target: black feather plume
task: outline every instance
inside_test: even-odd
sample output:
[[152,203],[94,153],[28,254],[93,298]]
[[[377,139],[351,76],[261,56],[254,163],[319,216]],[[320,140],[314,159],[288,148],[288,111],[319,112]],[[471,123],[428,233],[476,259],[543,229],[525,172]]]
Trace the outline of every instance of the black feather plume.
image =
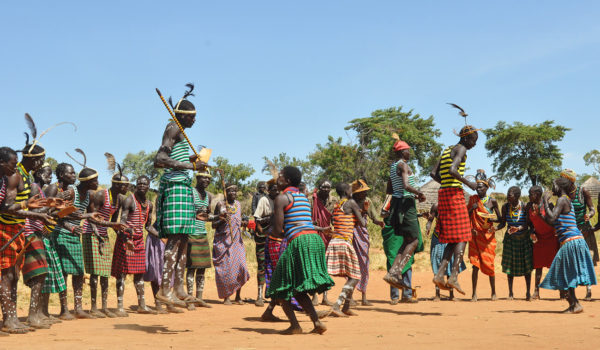
[[194,85],[193,83],[189,83],[185,85],[189,90],[187,90],[184,94],[183,99],[185,99],[190,96],[194,96],[194,94],[192,93],[194,89]]
[[37,128],[33,119],[28,113],[25,113],[25,118],[27,125],[30,130],[31,134],[31,135],[35,140],[37,137]]
[[120,180],[122,180],[123,176],[122,168],[120,164],[118,163],[116,163],[116,166],[119,172]]
[[24,132],[24,134],[26,138],[26,142],[25,144],[26,146],[29,145],[29,140],[30,138],[28,133],[26,132]]
[[76,148],[75,151],[79,153],[83,156],[84,161],[83,162],[83,167],[86,168],[87,161],[87,157],[85,153],[82,149],[78,148]]
[[172,99],[171,95],[168,99],[169,104],[173,110],[174,109],[175,109]]

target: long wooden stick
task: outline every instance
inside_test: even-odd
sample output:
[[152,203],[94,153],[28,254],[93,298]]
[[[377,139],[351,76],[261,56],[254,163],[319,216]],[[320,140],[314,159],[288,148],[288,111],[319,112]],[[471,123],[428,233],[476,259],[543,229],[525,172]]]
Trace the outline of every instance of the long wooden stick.
[[163,103],[174,121],[179,128],[187,142],[198,159],[200,158],[194,147],[184,130],[184,129],[175,116],[174,112],[171,109],[169,105],[163,96],[158,88],[156,88],[156,91],[160,98]]
[[25,228],[24,226],[21,230],[12,237],[0,248],[0,252],[1,252],[8,248],[25,230]]

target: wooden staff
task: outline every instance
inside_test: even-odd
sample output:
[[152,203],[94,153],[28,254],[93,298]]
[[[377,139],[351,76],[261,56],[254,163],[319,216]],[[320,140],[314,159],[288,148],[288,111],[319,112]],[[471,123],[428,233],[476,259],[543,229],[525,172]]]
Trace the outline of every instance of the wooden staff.
[[158,88],[156,88],[156,91],[160,98],[163,103],[174,121],[179,128],[184,137],[191,148],[193,152],[197,157],[198,160],[200,158],[193,145],[186,134],[183,127],[182,126],[175,116],[174,112],[171,109],[169,105],[163,96]]
[[25,231],[25,225],[19,232],[12,237],[0,248],[0,252],[4,251],[6,249]]

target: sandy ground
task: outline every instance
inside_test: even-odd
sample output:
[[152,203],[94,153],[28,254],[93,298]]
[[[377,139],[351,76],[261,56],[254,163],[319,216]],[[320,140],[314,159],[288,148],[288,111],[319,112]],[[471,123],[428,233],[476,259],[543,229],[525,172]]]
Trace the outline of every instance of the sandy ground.
[[[264,309],[251,305],[222,306],[216,299],[214,280],[208,280],[205,296],[213,305],[212,309],[201,308],[181,314],[156,315],[140,315],[132,313],[126,318],[70,321],[55,325],[50,330],[39,330],[26,335],[14,335],[0,338],[0,349],[140,349],[145,348],[174,349],[201,348],[234,349],[259,349],[268,348],[291,349],[332,348],[336,349],[355,348],[442,348],[452,349],[474,346],[489,349],[505,348],[586,349],[597,349],[600,341],[600,287],[593,287],[595,299],[590,302],[582,302],[584,313],[575,315],[557,313],[566,308],[566,302],[558,300],[557,291],[541,290],[543,300],[530,302],[524,300],[524,278],[515,280],[515,301],[506,300],[507,293],[506,274],[497,274],[498,301],[491,302],[489,285],[486,275],[479,280],[479,302],[471,303],[466,296],[459,296],[456,301],[432,301],[434,290],[429,272],[415,272],[413,285],[418,286],[419,303],[389,305],[389,287],[382,281],[383,271],[372,271],[369,287],[369,296],[374,305],[369,307],[357,306],[358,316],[344,319],[326,318],[327,332],[322,336],[309,334],[290,336],[283,336],[276,333],[288,327],[288,323],[263,323],[258,320]],[[125,305],[135,306],[136,300],[133,285],[127,283]],[[243,290],[243,297],[254,298],[256,286],[253,278]],[[461,285],[470,292],[470,270],[460,274]],[[299,315],[301,325],[307,333],[313,327],[306,315]],[[336,298],[344,281],[337,278],[330,299]],[[578,288],[578,296],[583,297],[586,289]],[[284,317],[282,310],[277,308],[276,315]],[[58,307],[52,307],[51,312],[58,313]],[[153,306],[153,298],[149,295],[149,304]],[[150,294],[149,285],[145,290]],[[24,310],[18,313],[25,316]]]

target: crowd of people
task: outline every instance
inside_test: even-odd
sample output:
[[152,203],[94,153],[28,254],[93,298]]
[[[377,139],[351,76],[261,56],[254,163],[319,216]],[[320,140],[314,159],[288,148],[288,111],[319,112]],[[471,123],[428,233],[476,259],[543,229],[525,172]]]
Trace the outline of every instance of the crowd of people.
[[[272,314],[275,307],[281,306],[291,325],[283,334],[303,333],[294,311],[306,312],[315,326],[312,332],[321,334],[326,331],[322,318],[355,316],[353,290],[361,291],[361,305],[371,305],[367,297],[370,235],[367,219],[380,226],[388,272],[383,279],[390,285],[390,303],[417,302],[411,282],[414,254],[424,249],[419,217],[427,218],[426,235],[432,231],[430,256],[437,301],[441,290],[465,294],[456,276],[466,269],[463,257],[466,248],[472,268],[472,300],[477,302],[478,271],[489,276],[492,300],[496,300],[495,277],[496,231],[505,228],[502,256],[502,271],[508,275],[509,299],[513,299],[513,277],[525,276],[527,300],[540,298],[539,287],[557,290],[570,304],[565,312],[576,313],[584,310],[574,294],[576,286],[588,286],[586,298],[591,298],[590,286],[597,283],[594,268],[598,261],[598,248],[590,218],[596,214],[590,192],[576,184],[575,172],[566,169],[553,181],[551,194],[537,185],[529,189],[529,202],[523,204],[519,187],[509,187],[505,205],[487,194],[495,180],[480,169],[474,177],[465,176],[467,152],[477,144],[478,130],[470,125],[461,129],[458,143],[445,149],[430,176],[440,184],[437,202],[424,215],[417,212],[417,202],[427,201],[410,166],[411,146],[397,137],[392,147],[396,158],[390,166],[387,195],[382,208],[376,208],[368,196],[369,186],[363,179],[334,185],[338,200],[331,197],[332,183],[324,179],[308,194],[299,169],[291,166],[272,170],[272,179],[260,183],[251,203],[253,219],[244,219],[236,184],[225,184],[222,200],[207,191],[212,179],[210,166],[196,154],[190,155],[190,145],[184,130],[193,126],[197,110],[188,99],[193,87],[172,107],[174,118],[166,127],[153,165],[164,170],[155,203],[146,198],[151,184],[147,176],[136,177],[134,187],[110,153],[105,154],[112,175],[110,188],[99,189],[99,172],[86,166],[86,154],[79,148],[81,170],[77,174],[72,164],[60,163],[54,170],[45,162],[46,150],[41,146],[34,121],[26,116],[33,139],[18,153],[9,147],[0,147],[0,300],[3,318],[2,333],[24,333],[65,320],[129,316],[122,303],[127,275],[132,275],[138,303],[136,312],[148,314],[179,313],[199,307],[212,307],[203,298],[206,269],[214,267],[217,293],[224,305],[243,304],[241,289],[250,278],[242,232],[248,226],[256,245],[258,291],[254,303],[261,307],[269,300],[261,319],[267,322],[281,320]],[[17,318],[17,283],[22,272],[24,282],[31,290],[29,312],[25,324]],[[332,275],[347,279],[335,301],[330,301],[327,292],[334,284]],[[116,278],[117,309],[109,310],[109,280]],[[82,310],[85,276],[89,276],[91,310]],[[60,312],[56,317],[48,312],[49,296],[59,294]],[[75,311],[69,310],[66,280],[71,275]],[[146,305],[144,281],[151,284],[155,308]],[[206,229],[209,222],[215,230],[211,248]],[[117,233],[112,252],[107,228]],[[476,192],[466,201],[463,185]],[[534,294],[530,295],[531,273],[535,269]],[[317,312],[319,301],[328,308]],[[98,283],[102,303],[98,306]],[[543,281],[542,268],[549,269]]]

